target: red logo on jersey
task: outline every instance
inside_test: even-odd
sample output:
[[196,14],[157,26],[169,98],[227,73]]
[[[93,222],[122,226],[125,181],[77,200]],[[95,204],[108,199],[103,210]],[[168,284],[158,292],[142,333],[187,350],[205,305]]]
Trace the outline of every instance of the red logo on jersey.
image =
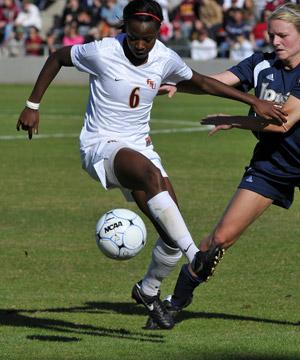
[[149,79],[147,79],[147,85],[148,85],[153,89],[155,89],[156,88],[156,84],[153,80]]
[[152,145],[152,141],[150,136],[148,136],[145,138],[146,146],[148,146]]

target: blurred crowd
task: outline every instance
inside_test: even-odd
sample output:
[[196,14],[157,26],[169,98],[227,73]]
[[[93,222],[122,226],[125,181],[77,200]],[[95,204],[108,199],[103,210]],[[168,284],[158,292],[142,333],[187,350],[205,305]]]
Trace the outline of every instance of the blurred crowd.
[[[274,9],[287,1],[281,0],[158,0],[163,9],[164,19],[160,33],[160,40],[173,49],[181,56],[203,61],[218,58],[228,58],[239,61],[259,50],[269,51],[269,42],[267,28],[267,18]],[[109,36],[115,36],[120,30],[123,9],[129,0],[0,0],[0,56],[16,57],[23,56],[47,56],[62,46],[85,43]],[[45,29],[41,14],[57,1],[65,3],[62,13],[54,18],[49,29]]]

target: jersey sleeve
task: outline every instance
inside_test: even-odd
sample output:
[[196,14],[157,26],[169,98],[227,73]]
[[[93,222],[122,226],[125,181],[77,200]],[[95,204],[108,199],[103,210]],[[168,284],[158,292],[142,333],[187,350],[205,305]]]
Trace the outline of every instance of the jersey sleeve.
[[99,60],[99,47],[96,41],[81,45],[73,45],[71,49],[71,58],[74,66],[80,71],[88,73],[93,75],[97,75],[97,71]]
[[191,79],[193,74],[192,71],[187,65],[179,56],[177,53],[170,49],[169,50],[169,57],[168,61],[166,61],[164,69],[164,78],[162,79],[162,83],[168,83],[176,85],[178,82]]
[[244,91],[248,91],[253,88],[254,88],[255,84],[254,83],[254,70],[255,66],[259,61],[258,56],[260,55],[254,54],[235,65],[227,70],[231,72],[235,75],[240,79],[241,85]]

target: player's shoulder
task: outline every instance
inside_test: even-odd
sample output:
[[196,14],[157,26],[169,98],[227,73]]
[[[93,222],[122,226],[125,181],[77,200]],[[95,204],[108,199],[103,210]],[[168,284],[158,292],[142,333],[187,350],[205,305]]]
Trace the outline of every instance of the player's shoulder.
[[267,62],[271,64],[272,65],[275,63],[276,59],[276,54],[273,52],[255,52],[252,56],[252,60],[254,64],[262,63],[263,62]]
[[95,40],[94,43],[95,47],[102,50],[108,50],[116,48],[120,48],[124,39],[124,34],[120,34],[115,37],[104,37],[103,39],[99,40]]
[[167,46],[159,40],[157,40],[155,46],[154,51],[155,49],[155,56],[159,58],[162,62],[162,60],[169,61],[177,61],[180,59],[181,59],[177,53],[173,50]]

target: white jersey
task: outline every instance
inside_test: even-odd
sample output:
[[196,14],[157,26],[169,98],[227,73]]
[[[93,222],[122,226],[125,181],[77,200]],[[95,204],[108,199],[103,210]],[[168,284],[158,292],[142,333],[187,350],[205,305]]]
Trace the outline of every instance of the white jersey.
[[80,137],[81,149],[91,146],[105,138],[115,138],[135,144],[139,148],[144,148],[149,131],[150,114],[153,102],[161,84],[166,82],[175,84],[181,81],[191,79],[192,71],[175,52],[168,48],[161,42],[157,40],[149,54],[147,63],[135,67],[125,56],[122,45],[126,35],[122,33],[114,38],[107,38],[82,45],[73,45],[71,52],[72,62],[77,69],[90,74],[90,90],[89,99],[85,115],[85,122]]

